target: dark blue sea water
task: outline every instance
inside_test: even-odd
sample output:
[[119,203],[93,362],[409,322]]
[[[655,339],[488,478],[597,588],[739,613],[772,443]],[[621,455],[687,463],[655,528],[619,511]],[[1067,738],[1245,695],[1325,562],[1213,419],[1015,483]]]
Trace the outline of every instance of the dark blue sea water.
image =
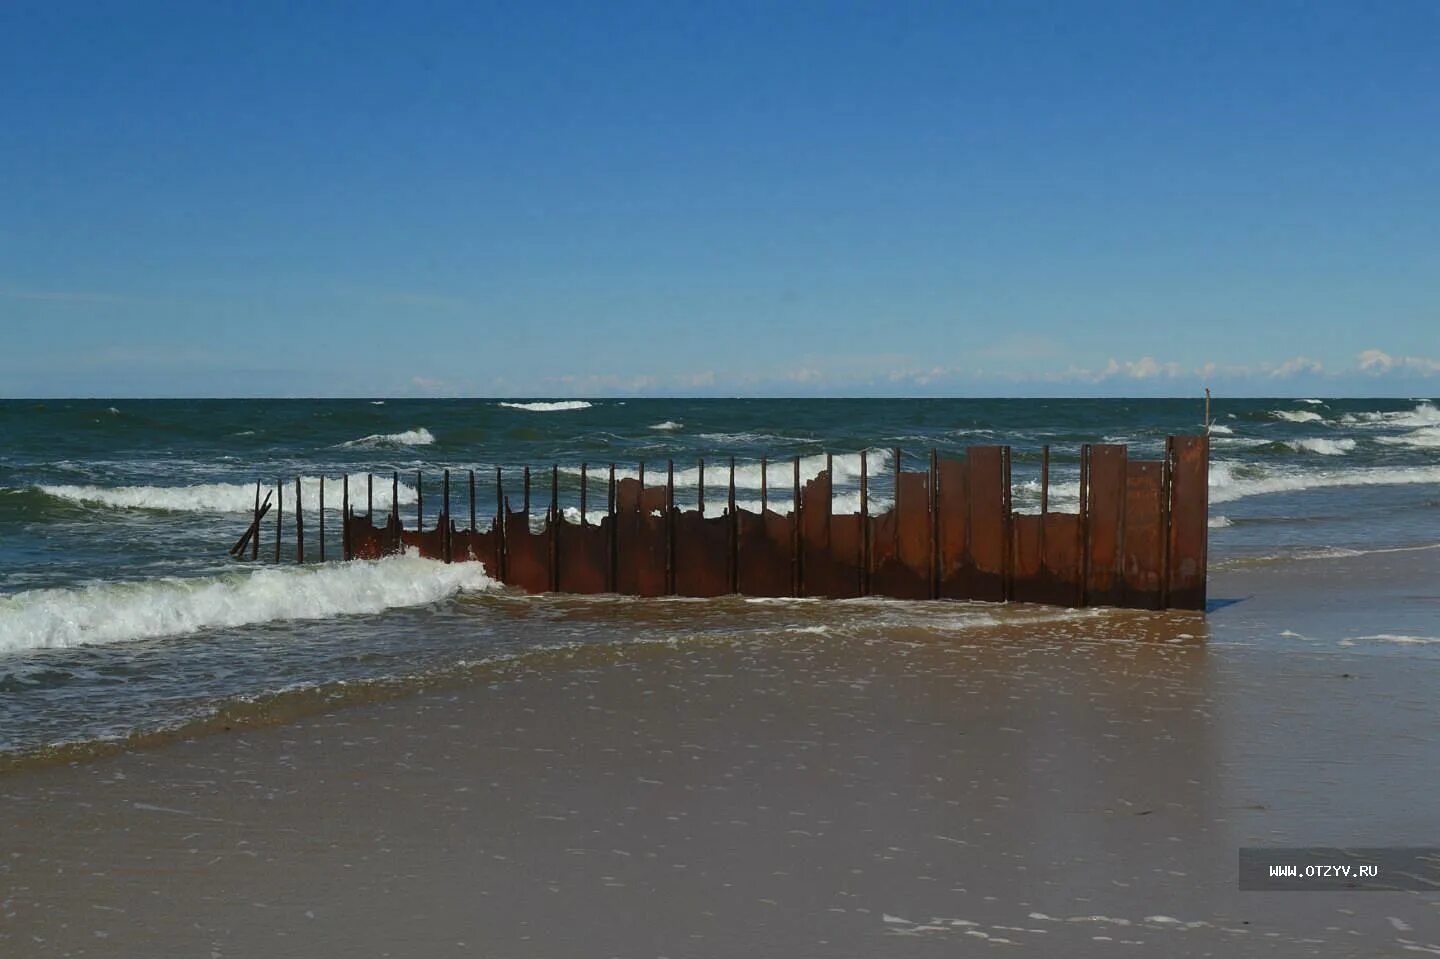
[[[521,597],[495,590],[481,569],[399,557],[379,562],[296,566],[288,528],[284,565],[258,567],[225,554],[248,520],[257,482],[286,482],[286,522],[292,521],[294,477],[301,476],[310,558],[318,546],[317,492],[325,481],[329,550],[336,550],[342,475],[358,500],[374,471],[377,510],[389,509],[391,471],[401,472],[399,507],[407,526],[416,519],[415,471],[425,473],[424,507],[431,523],[440,510],[439,470],[455,470],[453,512],[466,515],[465,471],[479,472],[481,521],[493,504],[493,470],[499,466],[514,497],[523,464],[545,469],[532,494],[539,511],[548,503],[550,464],[561,467],[561,508],[579,507],[579,466],[660,473],[674,460],[680,504],[694,502],[697,459],[707,459],[707,506],[721,508],[732,455],[741,507],[759,502],[761,456],[775,461],[770,502],[784,509],[795,455],[809,476],[834,454],[837,510],[858,508],[859,451],[867,449],[874,511],[888,506],[887,474],[898,446],[905,466],[921,469],[932,447],[944,456],[981,442],[1012,445],[1016,509],[1037,510],[1040,449],[1052,447],[1052,509],[1075,510],[1078,451],[1084,442],[1125,442],[1137,458],[1159,458],[1167,434],[1200,431],[1204,408],[1198,400],[394,400],[0,401],[0,752],[132,734],[194,721],[287,692],[412,681],[468,663],[544,646],[680,638],[731,631],[878,628],[923,633],[1008,617],[1105,614],[869,601],[825,611],[812,603],[697,602]],[[1408,399],[1219,399],[1213,409],[1210,528],[1212,565],[1289,562],[1431,545],[1440,539],[1440,410],[1427,398]],[[273,526],[266,526],[265,553],[273,551]]]

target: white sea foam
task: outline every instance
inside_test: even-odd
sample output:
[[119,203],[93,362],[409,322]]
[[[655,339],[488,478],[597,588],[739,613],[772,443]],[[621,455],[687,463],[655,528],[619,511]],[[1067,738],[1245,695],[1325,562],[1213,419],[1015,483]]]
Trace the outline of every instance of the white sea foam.
[[1297,452],[1310,452],[1322,455],[1333,456],[1343,455],[1356,447],[1356,440],[1346,438],[1335,440],[1320,438],[1306,438],[1287,442],[1288,447]]
[[534,412],[544,412],[577,410],[589,408],[593,406],[591,402],[580,400],[568,400],[564,401],[544,402],[500,402],[498,406]]
[[[125,509],[144,509],[189,512],[218,512],[251,513],[255,503],[255,484],[215,483],[185,486],[129,486],[109,487],[89,485],[42,485],[37,487],[42,493],[66,500]],[[321,477],[301,477],[302,506],[309,512],[318,508]],[[377,509],[389,509],[391,504],[391,480],[377,475],[375,479],[373,503]],[[358,511],[366,504],[366,474],[350,474],[349,481],[351,501]],[[340,508],[344,491],[341,477],[325,477],[324,482],[327,507]],[[415,489],[402,483],[397,491],[400,506],[416,503]],[[294,481],[283,484],[284,507],[288,513],[294,509]],[[273,493],[274,487],[261,486],[261,500],[268,491]]]
[[660,431],[675,431],[683,428],[683,424],[670,420],[651,425],[648,429]]
[[1385,444],[1409,446],[1419,448],[1440,448],[1440,427],[1423,427],[1402,435],[1377,437],[1377,441]]
[[1268,472],[1258,476],[1236,476],[1235,463],[1217,461],[1211,465],[1209,480],[1211,504],[1229,502],[1252,496],[1323,488],[1428,484],[1440,484],[1440,467],[1372,468],[1285,473]]
[[1440,410],[1428,400],[1417,404],[1413,409],[1406,411],[1370,411],[1343,415],[1339,421],[1346,425],[1377,427],[1423,427],[1440,425]]
[[1233,434],[1233,430],[1229,427],[1222,424],[1218,424],[1212,423],[1209,428],[1210,432],[1214,434],[1224,435],[1228,436]]
[[1226,516],[1222,515],[1215,515],[1209,517],[1207,524],[1210,529],[1220,529],[1232,527],[1234,522]]
[[420,446],[431,445],[436,442],[436,437],[425,427],[418,428],[390,434],[374,434],[339,444],[342,448],[393,446]]
[[1320,414],[1306,410],[1297,411],[1281,410],[1274,410],[1271,414],[1279,419],[1294,423],[1322,422],[1323,418]]
[[375,614],[390,608],[431,604],[462,592],[496,587],[479,563],[446,564],[409,555],[305,567],[274,567],[195,578],[164,578],[63,589],[29,590],[0,598],[0,652],[128,641],[287,620],[311,620],[358,614]]
[[1375,634],[1349,638],[1341,644],[1351,644],[1355,641],[1382,642],[1401,645],[1425,645],[1440,644],[1440,637],[1419,636],[1392,634]]
[[1311,398],[1297,400],[1299,402],[1311,405],[1323,405],[1323,401],[1319,399]]

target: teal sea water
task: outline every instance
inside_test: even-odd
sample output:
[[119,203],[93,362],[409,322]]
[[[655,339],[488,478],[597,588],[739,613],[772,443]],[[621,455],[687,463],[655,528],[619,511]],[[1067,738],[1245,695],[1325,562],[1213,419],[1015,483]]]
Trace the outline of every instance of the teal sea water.
[[[493,508],[493,470],[501,467],[510,496],[518,497],[521,466],[542,468],[531,497],[539,512],[549,501],[549,465],[561,468],[560,506],[575,513],[581,464],[659,474],[674,460],[680,504],[694,503],[697,459],[707,459],[707,506],[722,506],[730,456],[736,459],[737,497],[743,507],[759,501],[761,457],[783,461],[771,475],[771,503],[784,509],[795,455],[810,476],[834,454],[837,509],[857,509],[858,451],[868,450],[874,511],[888,506],[886,479],[897,446],[906,466],[921,469],[932,447],[947,456],[979,442],[1013,446],[1016,509],[1037,510],[1040,449],[1052,447],[1052,509],[1075,510],[1079,447],[1084,442],[1126,442],[1136,457],[1159,457],[1167,434],[1199,431],[1203,414],[1197,400],[557,400],[5,400],[0,408],[0,752],[133,735],[195,721],[287,692],[404,682],[536,648],[789,629],[958,629],[996,614],[979,604],[842,603],[839,613],[804,603],[693,602],[517,596],[496,588],[477,565],[445,566],[412,558],[306,567],[293,564],[293,483],[302,476],[310,557],[318,540],[317,493],[325,481],[330,554],[339,548],[340,477],[348,475],[357,502],[372,471],[378,512],[390,509],[390,472],[400,471],[399,508],[407,526],[416,520],[416,470],[426,475],[423,502],[429,524],[440,511],[440,469],[454,470],[453,513],[469,513],[463,476],[477,470],[481,519]],[[1440,538],[1440,412],[1429,398],[1407,399],[1219,399],[1214,406],[1210,522],[1212,565],[1282,563],[1432,545]],[[248,520],[257,481],[286,481],[286,564],[256,566],[225,554]],[[274,550],[272,523],[264,531],[265,554]],[[598,478],[590,504],[604,503]]]

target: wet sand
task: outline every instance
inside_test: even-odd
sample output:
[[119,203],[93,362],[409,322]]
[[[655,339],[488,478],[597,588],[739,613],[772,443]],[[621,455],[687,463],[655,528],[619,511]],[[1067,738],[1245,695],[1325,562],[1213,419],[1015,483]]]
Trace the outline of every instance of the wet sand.
[[1440,806],[1431,797],[1440,760],[1434,708],[1440,665],[1422,646],[1340,645],[1348,636],[1409,634],[1437,619],[1438,551],[1223,569],[1212,578],[1212,597],[1243,600],[1209,615],[1113,613],[928,636],[917,630],[864,640],[794,632],[759,641],[652,644],[555,655],[504,676],[78,764],[11,771],[0,777],[0,954],[7,956],[849,956],[976,953],[993,949],[1034,956],[1440,955],[1440,897],[1401,893],[1238,893],[1236,848],[1254,844],[1433,845],[1440,837]]

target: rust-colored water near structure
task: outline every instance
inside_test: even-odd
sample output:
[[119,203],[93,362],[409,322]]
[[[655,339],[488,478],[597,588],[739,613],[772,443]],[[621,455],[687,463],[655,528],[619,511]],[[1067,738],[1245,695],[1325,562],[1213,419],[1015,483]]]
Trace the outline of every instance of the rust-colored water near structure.
[[[1161,461],[1131,460],[1125,445],[1085,445],[1081,452],[1078,514],[1049,509],[1049,449],[1042,454],[1040,513],[1020,513],[1011,508],[1011,449],[1003,446],[971,446],[962,459],[941,458],[932,450],[926,471],[904,471],[895,450],[892,507],[876,516],[868,513],[869,478],[862,453],[858,513],[835,513],[830,466],[804,483],[795,459],[787,513],[770,508],[767,464],[763,462],[760,511],[736,506],[733,459],[728,465],[728,495],[722,515],[705,515],[705,464],[701,460],[695,504],[676,503],[673,462],[658,479],[648,481],[642,465],[637,476],[617,479],[613,463],[600,478],[607,492],[603,519],[591,523],[588,494],[597,477],[582,465],[578,517],[574,522],[559,509],[559,469],[549,469],[550,505],[532,522],[530,469],[524,470],[519,510],[513,509],[498,468],[494,476],[494,509],[486,529],[477,524],[477,476],[467,471],[468,524],[461,529],[452,515],[451,475],[445,471],[438,522],[425,528],[421,476],[417,474],[417,525],[407,529],[393,507],[384,526],[374,523],[373,478],[366,484],[363,513],[345,480],[342,508],[342,558],[376,558],[414,548],[423,556],[447,562],[479,561],[500,581],[529,592],[616,593],[642,596],[885,597],[1030,602],[1068,606],[1203,609],[1205,605],[1208,495],[1208,437],[1172,436]],[[231,552],[259,556],[260,524],[270,506],[260,502],[258,488],[253,523]],[[296,502],[296,560],[304,562],[304,534]],[[277,498],[276,558],[278,554],[283,490]],[[392,476],[391,504],[398,502],[399,475]],[[320,522],[320,557],[326,551]]]

